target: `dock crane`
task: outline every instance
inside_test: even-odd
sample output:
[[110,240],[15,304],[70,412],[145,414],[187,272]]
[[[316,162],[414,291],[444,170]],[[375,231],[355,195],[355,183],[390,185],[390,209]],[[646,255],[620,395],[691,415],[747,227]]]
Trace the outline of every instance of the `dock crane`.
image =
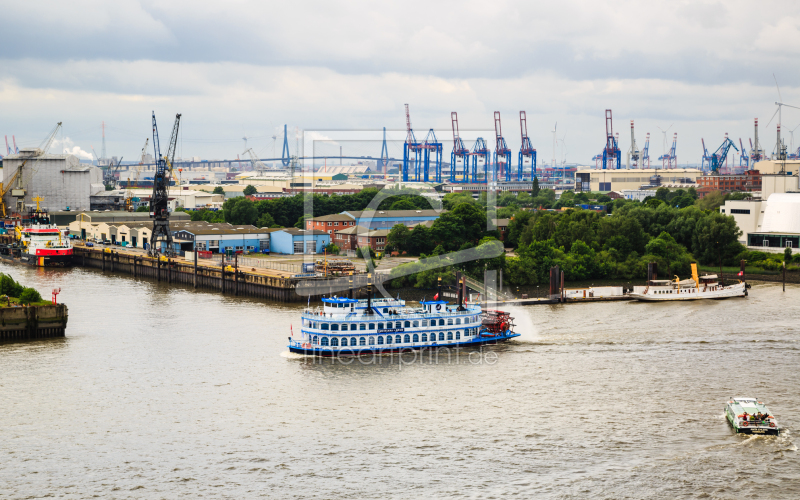
[[119,171],[122,159],[122,156],[115,165],[112,159],[108,165],[103,168],[103,183],[105,187],[106,191],[113,190],[116,184],[117,179],[115,174]]
[[677,167],[676,147],[677,137],[677,133],[674,133],[672,145],[669,151],[657,159],[662,160],[662,168],[667,168],[671,169]]
[[[58,122],[47,138],[40,144],[39,148],[23,151],[29,151],[30,153],[22,162],[8,181],[0,186],[0,209],[3,213],[3,217],[7,217],[7,210],[5,200],[6,194],[11,190],[11,196],[17,199],[16,206],[18,213],[22,214],[24,211],[24,199],[26,192],[25,187],[33,174],[35,173],[35,168],[39,158],[47,153],[53,141],[61,127],[62,122]],[[26,167],[30,160],[34,161],[33,165]],[[16,187],[12,187],[16,182]],[[10,168],[9,164],[6,168]]]
[[633,167],[638,169],[639,165],[639,161],[641,154],[638,148],[635,140],[634,129],[634,120],[631,120],[631,146],[627,154],[627,168],[630,169],[631,167],[631,160],[633,160]]
[[[135,167],[136,171],[135,181],[134,182],[138,185],[139,178],[146,154],[146,150],[149,142],[149,138],[147,138],[141,152],[140,156],[140,160],[137,166]],[[128,184],[126,192],[125,205],[125,209],[130,212],[133,211],[133,194],[130,176],[128,178]]]
[[603,152],[602,169],[612,168],[613,169],[619,169],[621,166],[621,152],[618,146],[618,142],[613,133],[613,127],[612,112],[609,108],[605,110],[606,132],[606,146]]
[[[477,183],[479,182],[488,183],[489,177],[488,169],[491,161],[491,152],[486,142],[482,137],[478,137],[470,153],[472,160],[472,183]],[[480,164],[479,160],[482,160],[483,174],[483,180],[479,179],[479,168]]]
[[502,135],[500,111],[495,111],[494,116],[496,139],[495,156],[494,154],[495,164],[495,168],[492,176],[494,181],[500,180],[501,174],[507,182],[511,180],[511,151]]
[[642,151],[641,164],[643,168],[649,169],[650,167],[649,147],[650,143],[650,135],[649,131],[646,135],[645,147]]
[[258,159],[255,153],[252,149],[253,148],[249,148],[241,154],[245,153],[249,154],[251,161],[252,169],[258,171],[259,175],[263,175],[263,171],[267,169],[266,165]]
[[152,113],[154,152],[157,163],[154,178],[153,191],[150,201],[150,216],[153,220],[153,227],[150,246],[147,253],[152,256],[156,256],[161,253],[161,244],[166,243],[166,253],[169,257],[174,254],[172,237],[169,226],[168,191],[171,178],[173,173],[172,166],[176,149],[181,114],[177,113],[168,146],[167,154],[163,157],[161,153],[155,113]]
[[701,169],[705,171],[707,165],[710,169],[712,162],[712,158],[709,154],[704,142],[704,138],[701,138],[701,142],[703,149],[703,155],[701,159]]
[[[436,137],[434,130],[430,129],[421,147],[424,151],[423,156],[422,174],[424,183],[429,181],[429,176],[431,157],[433,157],[435,162],[434,169],[434,174],[435,182],[442,182],[441,172],[443,145]],[[419,180],[419,170],[416,175]]]
[[[453,149],[451,155],[450,182],[469,182],[469,150],[464,144],[460,136],[458,124],[457,112],[453,111],[451,114],[451,120],[454,142]],[[460,181],[457,177],[458,173],[457,168],[457,163],[460,158],[462,166]]]
[[739,140],[741,149],[740,152],[740,166],[749,167],[750,163],[749,161],[749,157],[743,145],[742,139],[740,138]]
[[521,144],[518,161],[517,181],[523,181],[524,175],[524,161],[527,157],[531,163],[531,182],[536,176],[537,150],[533,148],[527,132],[527,119],[525,111],[520,111],[521,140]]
[[733,147],[734,150],[738,151],[734,144],[726,134],[725,140],[719,148],[715,152],[712,156],[711,171],[711,175],[719,175],[719,170],[722,165],[726,160],[730,148]]

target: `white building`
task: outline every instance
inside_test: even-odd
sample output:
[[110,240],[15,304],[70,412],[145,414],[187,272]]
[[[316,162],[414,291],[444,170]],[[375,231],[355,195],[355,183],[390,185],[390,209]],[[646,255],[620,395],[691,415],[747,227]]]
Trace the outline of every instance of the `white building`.
[[102,181],[102,172],[100,168],[85,164],[81,164],[77,156],[68,154],[42,154],[41,149],[22,149],[19,154],[9,155],[3,158],[3,186],[11,185],[4,200],[9,211],[15,211],[17,206],[16,187],[20,179],[14,178],[21,164],[25,162],[22,172],[21,184],[24,195],[24,203],[26,207],[35,206],[34,196],[43,198],[41,205],[51,211],[64,210],[90,210],[90,196],[105,190]]

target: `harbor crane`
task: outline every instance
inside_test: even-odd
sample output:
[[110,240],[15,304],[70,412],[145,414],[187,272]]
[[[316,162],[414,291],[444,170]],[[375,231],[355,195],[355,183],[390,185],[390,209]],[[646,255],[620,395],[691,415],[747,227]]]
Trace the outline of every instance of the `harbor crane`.
[[266,165],[258,159],[255,153],[251,148],[246,149],[242,154],[248,153],[250,157],[253,170],[259,171],[259,175],[263,175],[263,171],[267,169]]
[[756,162],[764,160],[766,157],[762,148],[759,141],[758,128],[758,118],[754,118],[754,140],[751,144],[750,157],[750,164],[754,166]]
[[[5,201],[6,194],[10,191],[12,197],[17,198],[16,205],[17,212],[21,215],[24,211],[24,198],[26,194],[26,186],[34,173],[40,157],[47,153],[63,123],[59,121],[47,138],[41,143],[39,147],[31,150],[23,150],[29,153],[11,176],[6,183],[0,185],[0,210],[3,214],[3,217],[7,217],[7,209]],[[28,162],[32,160],[34,161],[33,165],[27,167]],[[10,168],[9,164],[6,168]],[[12,188],[15,183],[17,185]]]
[[[126,192],[125,205],[125,209],[130,212],[133,211],[133,202],[134,200],[132,188],[130,174],[128,177],[128,184]],[[136,173],[134,182],[138,185],[139,178],[146,154],[146,150],[149,142],[149,138],[147,138],[141,152],[140,156],[140,160],[138,164],[135,168]]]
[[[488,169],[491,162],[491,152],[486,142],[482,137],[478,137],[470,153],[472,160],[472,182],[476,183],[480,182],[487,183],[489,178],[489,174]],[[483,177],[482,182],[479,176],[479,167],[482,161],[483,169]]]
[[531,182],[536,176],[537,150],[533,148],[527,132],[527,120],[525,111],[520,111],[521,144],[518,161],[517,181],[523,181],[524,173],[525,160],[530,161],[531,165]]
[[613,130],[612,109],[605,109],[606,135],[606,145],[603,151],[602,169],[619,169],[621,166],[621,152],[618,146],[618,142],[614,135]]
[[[434,159],[434,176],[435,182],[442,182],[441,172],[442,162],[443,144],[437,140],[434,130],[431,127],[421,147],[423,151],[422,177],[424,182],[429,182],[430,163],[432,156]],[[417,169],[415,178],[419,181],[420,173]]]
[[153,227],[148,255],[155,256],[161,254],[161,245],[166,244],[166,256],[174,255],[172,236],[169,227],[168,191],[173,171],[172,166],[176,149],[181,114],[177,113],[168,145],[167,154],[162,157],[161,153],[155,113],[153,111],[152,116],[154,151],[157,163],[154,177],[153,190],[150,201],[150,216],[153,220]]
[[701,142],[703,150],[703,155],[701,161],[701,169],[705,171],[707,166],[710,169],[712,162],[712,158],[707,149],[704,142],[704,138],[701,138]]
[[677,167],[676,147],[677,137],[677,133],[674,133],[672,145],[669,151],[662,155],[658,159],[662,161],[662,168],[667,168],[671,169]]
[[634,133],[634,120],[631,120],[631,146],[627,154],[627,168],[630,169],[632,160],[633,160],[633,168],[638,168],[641,154],[637,146]]
[[511,180],[511,151],[502,135],[500,111],[494,111],[494,117],[496,138],[495,157],[495,168],[492,176],[494,181],[498,181],[502,175],[507,182]]
[[740,165],[738,166],[748,167],[750,166],[749,157],[743,145],[742,139],[740,138],[739,140],[741,149],[740,152]]
[[650,143],[650,135],[649,131],[646,135],[645,147],[642,151],[641,164],[643,168],[649,169],[650,167],[649,147]]
[[122,156],[115,165],[111,159],[105,167],[101,167],[103,170],[103,183],[105,187],[106,191],[113,190],[116,184],[117,179],[116,175],[119,170],[121,164]]
[[711,171],[711,175],[719,175],[719,170],[723,163],[727,160],[727,156],[730,148],[733,147],[734,150],[738,151],[734,144],[726,134],[725,140],[715,152],[712,156]]
[[[450,178],[450,183],[461,182],[469,182],[470,175],[469,162],[470,151],[464,144],[460,136],[458,124],[457,112],[453,111],[451,114],[451,120],[454,142],[453,149],[451,155]],[[459,179],[458,161],[461,160],[461,166],[460,177]]]
[[418,142],[411,127],[409,105],[405,103],[405,112],[407,128],[407,135],[404,144],[404,150],[402,172],[402,176],[403,182],[408,182],[409,166],[409,162],[413,161],[414,165],[413,166],[416,177],[414,180],[419,181],[418,175],[421,159],[422,144]]

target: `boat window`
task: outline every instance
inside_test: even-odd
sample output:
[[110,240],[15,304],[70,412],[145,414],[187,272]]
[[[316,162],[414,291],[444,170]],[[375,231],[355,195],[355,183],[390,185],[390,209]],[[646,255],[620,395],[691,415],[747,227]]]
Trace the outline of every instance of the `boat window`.
[[453,332],[448,332],[447,335],[447,340],[453,340]]
[[459,325],[461,324],[461,318],[456,318],[456,323],[454,324]]
[[404,327],[408,328],[408,327],[412,326],[411,325],[410,321],[405,321],[404,323]]
[[313,336],[312,341],[312,343],[317,344],[318,342],[318,338],[317,336]]
[[402,326],[402,322],[398,321],[396,323],[396,328],[399,329],[403,328]]
[[357,345],[357,341],[356,337],[352,337],[350,340],[350,344],[351,346],[355,346]]
[[440,341],[444,341],[445,339],[444,332],[440,332],[439,335],[439,339]]
[[333,337],[332,339],[331,337],[330,345],[333,346],[337,346],[338,348],[339,342],[339,341],[337,337]]
[[366,338],[364,337],[360,337],[359,341],[359,345],[363,346],[366,345]]
[[458,340],[462,337],[461,336],[460,331],[456,331],[455,337],[457,341]]
[[369,330],[374,330],[375,328],[375,323],[369,323]]
[[404,337],[404,343],[410,343],[411,341],[410,336],[409,334],[405,334]]
[[383,343],[383,336],[378,336],[377,339],[377,343],[378,345],[382,345]]
[[348,325],[346,324],[342,324],[341,326],[341,330],[343,331],[347,331],[348,329]]
[[402,341],[401,342],[401,337],[400,335],[396,335],[395,338],[395,343],[401,343]]
[[439,325],[444,326],[445,322],[444,323],[444,319],[439,319]]
[[384,308],[383,311],[383,313],[388,313],[388,308]]
[[323,330],[327,330],[329,329],[329,325],[326,323],[322,323],[321,328]]
[[453,325],[453,320],[452,318],[448,318],[447,320],[447,324],[449,325]]
[[413,320],[413,327],[419,327],[419,321],[415,320],[414,322]]
[[386,338],[386,344],[391,344],[392,342],[392,337],[391,335],[387,335]]
[[369,345],[374,345],[375,343],[375,337],[371,336],[370,338],[369,336]]
[[422,337],[422,342],[426,342],[428,341],[427,334],[424,334],[423,332]]
[[413,337],[413,342],[419,342],[419,336],[418,334],[414,334]]
[[378,323],[378,324],[377,328],[381,330],[384,329],[384,324],[382,323]]
[[364,323],[360,323],[359,326],[359,330],[366,330],[366,324]]
[[322,337],[321,341],[321,345],[324,346],[328,346],[328,338],[326,337]]
[[428,326],[428,321],[426,320],[422,320],[422,325],[423,327]]

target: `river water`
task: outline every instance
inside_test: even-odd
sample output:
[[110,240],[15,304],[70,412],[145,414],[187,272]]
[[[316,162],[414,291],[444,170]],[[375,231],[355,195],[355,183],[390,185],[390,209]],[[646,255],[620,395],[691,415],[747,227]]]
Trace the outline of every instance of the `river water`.
[[[300,306],[231,297],[82,269],[44,271],[1,263],[0,270],[44,292],[58,285],[71,313],[65,339],[0,345],[0,498],[309,498],[800,498],[800,468],[797,445],[800,422],[800,287],[754,284],[749,298],[677,304],[609,303],[527,307],[514,310],[521,339],[449,360],[382,357],[370,363],[315,362],[286,353],[290,328],[298,328]],[[746,437],[733,434],[721,412],[728,397],[753,395],[766,402],[787,431],[780,437]]]

